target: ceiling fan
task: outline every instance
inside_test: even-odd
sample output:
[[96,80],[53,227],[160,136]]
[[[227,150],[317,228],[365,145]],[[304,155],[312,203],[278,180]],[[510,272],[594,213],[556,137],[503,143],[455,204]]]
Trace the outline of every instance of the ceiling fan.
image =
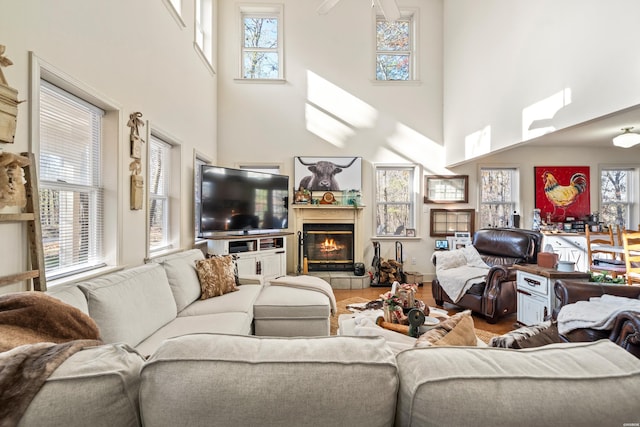
[[[397,21],[400,17],[400,11],[397,4],[396,0],[372,0],[372,7],[376,6],[381,13],[382,13],[387,21]],[[318,14],[326,14],[341,0],[324,0],[317,10]]]

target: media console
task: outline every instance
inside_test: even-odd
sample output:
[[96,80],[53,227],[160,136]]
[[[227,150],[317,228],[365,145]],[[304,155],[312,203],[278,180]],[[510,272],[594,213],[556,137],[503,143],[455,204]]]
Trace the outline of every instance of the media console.
[[236,262],[239,276],[245,275],[260,274],[267,280],[286,275],[286,263],[287,259],[286,252],[286,236],[294,233],[270,233],[268,234],[255,234],[232,236],[216,236],[207,238],[207,253],[213,255],[236,255]]

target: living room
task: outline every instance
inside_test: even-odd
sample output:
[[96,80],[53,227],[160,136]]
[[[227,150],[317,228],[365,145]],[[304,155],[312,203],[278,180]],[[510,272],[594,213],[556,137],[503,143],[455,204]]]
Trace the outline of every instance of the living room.
[[[362,158],[361,252],[355,256],[369,268],[374,256],[373,241],[380,242],[382,257],[394,259],[397,240],[402,242],[408,269],[421,273],[426,283],[436,276],[431,258],[437,237],[431,234],[430,215],[433,208],[480,209],[480,168],[512,168],[518,172],[516,208],[524,230],[532,227],[536,182],[534,167],[541,165],[589,167],[591,211],[599,211],[600,191],[597,178],[604,167],[633,170],[633,208],[628,226],[639,224],[638,148],[616,148],[610,141],[626,127],[640,128],[639,58],[633,54],[639,30],[635,22],[640,6],[635,0],[541,0],[534,2],[499,0],[397,0],[403,13],[412,18],[415,47],[410,81],[376,81],[375,8],[366,0],[342,0],[324,15],[317,12],[322,0],[253,1],[249,2],[152,0],[87,2],[79,0],[4,2],[0,16],[0,44],[6,46],[2,71],[9,85],[17,90],[20,101],[14,143],[1,145],[5,153],[40,152],[38,119],[42,78],[102,109],[102,172],[104,195],[104,252],[97,270],[48,279],[49,288],[104,273],[143,266],[150,259],[192,248],[195,244],[194,173],[197,164],[274,169],[289,177],[293,191],[294,156]],[[282,26],[281,67],[277,78],[253,81],[240,75],[240,17],[243,12],[278,14]],[[376,167],[414,167],[417,172],[412,235],[379,235],[375,217]],[[173,147],[167,245],[152,251],[149,228],[149,147],[152,137],[167,141]],[[634,364],[617,353],[613,361],[626,381],[623,388],[617,378],[598,389],[588,384],[576,392],[573,383],[558,380],[559,390],[575,390],[552,397],[546,385],[535,389],[540,407],[553,406],[552,412],[538,411],[549,420],[563,415],[563,402],[572,407],[590,401],[574,402],[571,397],[588,395],[596,402],[604,389],[619,402],[628,401],[622,391],[636,389],[629,374]],[[0,268],[5,276],[21,272],[30,261],[25,229],[19,223],[0,224],[6,246],[0,248]],[[424,176],[468,176],[468,200],[442,205],[424,203]],[[141,113],[138,131],[141,138],[140,173],[145,182],[142,209],[132,208],[130,181],[132,173],[131,114]],[[347,408],[342,414],[355,425],[364,425],[373,415],[396,410],[388,407],[398,383],[395,372],[386,373],[392,386],[379,394],[380,408],[363,405],[370,413],[358,420]],[[212,24],[204,44],[196,30],[196,5],[211,5]],[[388,364],[379,342],[371,340],[371,348],[354,348],[354,360],[362,354]],[[158,419],[163,419],[167,395],[182,397],[171,382],[157,396]],[[28,281],[0,286],[0,294],[29,290]],[[450,351],[451,372],[470,364]],[[287,273],[296,273],[295,250],[288,250]],[[601,351],[604,365],[610,348],[577,354],[588,359]],[[528,405],[517,416],[534,419],[536,405]],[[310,387],[302,381],[290,395],[303,396]],[[479,414],[489,412],[480,400],[472,399]],[[514,406],[528,397],[513,390]],[[469,388],[501,387],[493,380]],[[358,407],[355,393],[348,393],[350,408]],[[433,405],[432,393],[426,392],[421,403]],[[296,248],[296,236],[290,235],[286,247]],[[558,366],[565,366],[565,355],[556,355]],[[322,399],[307,399],[306,408]],[[291,403],[272,401],[269,407]],[[489,225],[476,220],[476,229]],[[493,393],[479,393],[494,401]],[[187,380],[185,389],[195,390]],[[514,358],[504,351],[500,357]]]

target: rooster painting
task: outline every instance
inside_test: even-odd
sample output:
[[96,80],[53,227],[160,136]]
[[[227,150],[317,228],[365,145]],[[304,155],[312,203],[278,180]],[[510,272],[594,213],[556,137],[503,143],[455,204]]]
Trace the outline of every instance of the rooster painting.
[[[540,177],[543,185],[536,193],[536,206],[545,212],[549,212],[555,220],[563,221],[567,216],[581,217],[589,213],[589,185],[588,168],[584,171],[574,167],[551,167],[547,168],[536,168],[536,176]],[[537,206],[544,201],[546,206]]]

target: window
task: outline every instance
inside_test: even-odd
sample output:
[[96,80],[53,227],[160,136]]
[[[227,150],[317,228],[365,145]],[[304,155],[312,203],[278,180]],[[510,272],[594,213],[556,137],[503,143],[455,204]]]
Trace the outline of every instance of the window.
[[194,216],[195,232],[195,240],[198,242],[200,234],[200,221],[201,199],[201,190],[200,186],[201,178],[201,166],[211,164],[211,161],[201,154],[197,152],[194,152],[194,210],[195,218]]
[[417,167],[412,166],[376,166],[375,171],[375,212],[376,236],[404,236],[407,228],[416,229],[416,215],[415,211],[416,201],[416,189],[420,187],[415,182],[417,175]]
[[406,81],[415,79],[414,73],[415,61],[414,34],[414,19],[415,13],[408,16],[403,16],[397,21],[386,21],[383,16],[376,17],[376,80],[381,81]]
[[501,227],[510,225],[511,216],[517,208],[518,188],[518,171],[514,168],[481,168],[480,173],[480,191],[479,228],[488,227]]
[[282,79],[284,74],[282,64],[282,21],[281,17],[282,11],[281,7],[253,7],[243,6],[240,11],[242,32],[241,63],[241,79]]
[[104,265],[103,250],[103,194],[101,166],[102,121],[105,111],[41,79],[39,90],[40,95],[39,132],[40,136],[39,149],[40,207],[45,268],[47,279],[53,279]]
[[632,188],[634,169],[615,168],[617,169],[602,169],[601,172],[600,215],[600,220],[606,224],[614,224],[635,229],[630,222],[633,214],[633,188]]
[[170,153],[172,146],[152,134],[149,147],[149,208],[148,212],[149,216],[149,248],[150,252],[166,249],[170,246],[169,224],[170,212],[169,200],[171,160]]
[[195,0],[195,23],[194,27],[195,35],[195,43],[199,51],[205,58],[209,65],[213,65],[213,0]]

